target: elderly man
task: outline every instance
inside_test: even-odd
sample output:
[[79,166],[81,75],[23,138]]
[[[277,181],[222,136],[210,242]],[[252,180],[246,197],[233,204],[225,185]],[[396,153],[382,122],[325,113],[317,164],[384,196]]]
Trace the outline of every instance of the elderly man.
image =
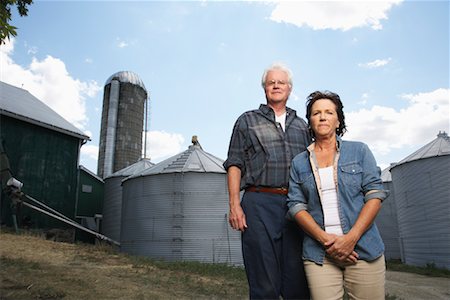
[[[234,126],[229,146],[228,157],[224,164],[228,177],[229,203],[229,222],[232,228],[242,232],[242,248],[251,299],[277,299],[281,296],[285,299],[309,299],[309,292],[306,281],[301,257],[303,233],[297,225],[286,218],[287,210],[286,200],[288,188],[290,163],[295,155],[305,150],[310,142],[310,135],[305,121],[296,115],[296,111],[286,106],[292,87],[292,72],[282,64],[273,64],[263,72],[262,83],[266,97],[266,104],[261,104],[259,109],[246,112],[239,117]],[[240,190],[245,190],[241,201]]]

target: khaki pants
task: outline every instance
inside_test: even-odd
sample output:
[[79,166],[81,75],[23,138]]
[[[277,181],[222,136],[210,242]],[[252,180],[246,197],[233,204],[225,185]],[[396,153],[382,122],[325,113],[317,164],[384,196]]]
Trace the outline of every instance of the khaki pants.
[[350,299],[356,299],[385,300],[385,260],[384,255],[374,261],[368,262],[360,260],[354,265],[344,267],[340,267],[326,257],[322,266],[310,261],[304,261],[306,275],[311,294],[313,300],[321,300],[342,299],[344,294],[344,287]]

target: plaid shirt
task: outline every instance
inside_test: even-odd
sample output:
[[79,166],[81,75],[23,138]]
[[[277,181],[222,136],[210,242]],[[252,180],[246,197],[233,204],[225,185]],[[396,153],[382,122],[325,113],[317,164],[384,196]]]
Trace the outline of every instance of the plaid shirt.
[[275,121],[275,113],[268,105],[261,104],[259,109],[246,112],[239,117],[234,126],[229,148],[227,160],[222,164],[227,171],[230,166],[236,166],[240,169],[242,174],[241,183],[241,189],[251,186],[280,187],[287,187],[289,180],[289,170],[291,162],[294,156],[304,151],[311,141],[306,122],[296,115],[296,111],[286,107],[286,117],[285,130],[284,132],[280,124]]

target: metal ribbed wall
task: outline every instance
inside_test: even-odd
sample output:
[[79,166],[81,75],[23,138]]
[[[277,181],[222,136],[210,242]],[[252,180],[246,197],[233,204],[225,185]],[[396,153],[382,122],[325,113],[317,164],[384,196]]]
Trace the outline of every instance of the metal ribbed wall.
[[103,208],[102,231],[104,235],[116,241],[120,241],[120,234],[122,218],[122,181],[127,177],[151,167],[154,165],[149,159],[142,159],[128,167],[114,173],[105,179]]
[[242,265],[240,234],[229,227],[227,218],[228,206],[228,197],[225,173],[185,172],[187,173],[173,172],[129,178],[123,182],[123,194],[121,240],[121,250],[130,254],[139,255],[168,260],[180,260]]
[[120,234],[122,203],[122,190],[121,181],[127,177],[122,176],[118,177],[109,177],[104,180],[105,184],[104,187],[104,194],[102,226],[102,233],[106,236],[116,241],[120,241]]
[[438,267],[450,269],[450,178],[449,174],[450,166],[450,155],[446,155],[412,161],[394,166],[391,170],[394,185],[397,210],[402,257],[402,261],[407,264],[419,266],[424,266],[428,264],[433,264]]
[[386,259],[400,259],[401,257],[400,253],[399,234],[397,216],[397,210],[395,200],[394,189],[392,181],[383,182],[384,188],[389,191],[389,195],[383,202],[382,207],[376,219],[376,224],[379,230],[385,245],[385,255]]

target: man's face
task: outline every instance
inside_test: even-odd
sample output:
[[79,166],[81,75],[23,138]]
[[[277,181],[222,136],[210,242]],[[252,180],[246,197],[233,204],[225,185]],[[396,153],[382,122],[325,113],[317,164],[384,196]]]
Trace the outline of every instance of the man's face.
[[268,104],[273,104],[282,102],[286,102],[290,94],[291,90],[291,86],[288,81],[288,74],[281,70],[272,70],[267,73],[267,75],[264,88]]

